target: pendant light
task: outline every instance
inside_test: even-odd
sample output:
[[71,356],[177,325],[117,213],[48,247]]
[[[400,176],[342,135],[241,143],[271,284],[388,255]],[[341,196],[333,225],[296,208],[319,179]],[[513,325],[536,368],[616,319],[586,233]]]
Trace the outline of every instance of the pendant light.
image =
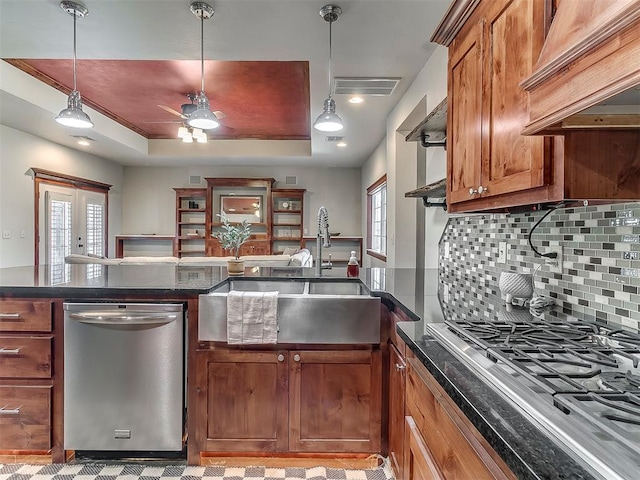
[[208,4],[204,2],[192,2],[190,6],[191,12],[200,19],[201,27],[201,91],[197,99],[197,108],[189,117],[187,121],[189,126],[201,129],[212,129],[217,128],[220,124],[215,114],[211,112],[208,98],[205,94],[204,79],[204,39],[203,41],[204,30],[203,26],[204,20],[212,17],[214,13],[214,9]]
[[60,7],[73,17],[73,90],[69,95],[67,108],[61,111],[55,119],[59,123],[65,126],[77,128],[92,128],[94,125],[89,117],[82,109],[82,104],[80,92],[77,89],[76,58],[76,21],[78,17],[82,18],[88,14],[88,9],[84,6],[76,2],[64,0],[60,3]]
[[332,40],[332,23],[337,20],[342,12],[340,7],[333,5],[326,5],[319,11],[320,15],[325,21],[329,23],[329,91],[328,98],[324,100],[323,113],[318,117],[314,123],[314,128],[323,132],[335,132],[343,129],[343,124],[341,119],[335,112],[336,107],[334,99],[332,97]]

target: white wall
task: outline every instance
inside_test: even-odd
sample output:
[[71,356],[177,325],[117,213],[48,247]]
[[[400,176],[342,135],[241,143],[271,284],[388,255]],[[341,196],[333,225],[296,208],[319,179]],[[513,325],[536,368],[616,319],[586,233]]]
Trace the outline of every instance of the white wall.
[[[386,138],[362,168],[362,182],[364,189],[383,174],[387,172],[388,190],[388,242],[387,267],[415,267],[415,210],[407,207],[410,202],[420,202],[421,200],[404,198],[404,192],[422,186],[416,184],[416,164],[411,162],[411,148],[423,148],[398,144],[405,141],[396,131],[418,104],[426,97],[426,111],[429,112],[447,96],[447,48],[438,45],[410,87],[400,100],[387,119]],[[442,209],[425,209],[425,266],[431,268],[438,265],[437,244],[448,218]],[[443,178],[446,173],[446,153],[443,148],[433,147],[427,150],[427,183]],[[376,264],[369,258],[365,258],[365,266]],[[366,208],[366,190],[362,194],[364,208]],[[362,220],[366,223],[366,211]]]
[[[10,239],[0,238],[0,268],[4,267],[34,265],[34,181],[29,172],[30,167],[35,167],[113,185],[109,194],[109,238],[110,254],[114,252],[114,235],[119,233],[122,217],[122,183],[123,167],[112,162],[50,142],[41,138],[4,126],[0,124],[0,231],[9,231]],[[24,238],[20,237],[24,230]]]
[[[361,211],[363,236],[366,236],[367,224],[367,208],[366,189],[387,173],[386,156],[386,139],[383,139],[369,159],[362,167],[361,171],[362,183],[362,206]],[[367,267],[384,267],[385,263],[374,257],[364,254],[363,257],[362,266]],[[366,250],[366,238],[363,246]]]
[[[339,232],[344,236],[361,236],[361,177],[359,168],[266,167],[203,167],[175,168],[125,167],[123,195],[124,201],[124,215],[121,233],[128,234],[150,233],[174,235],[175,231],[175,196],[174,187],[195,187],[189,184],[189,175],[199,175],[203,177],[202,187],[206,186],[205,177],[237,177],[276,178],[276,188],[303,188],[307,190],[305,194],[304,227],[307,231],[306,235],[315,236],[317,232],[317,213],[320,206],[325,205],[328,211],[331,231]],[[285,176],[297,176],[298,185],[284,185]]]

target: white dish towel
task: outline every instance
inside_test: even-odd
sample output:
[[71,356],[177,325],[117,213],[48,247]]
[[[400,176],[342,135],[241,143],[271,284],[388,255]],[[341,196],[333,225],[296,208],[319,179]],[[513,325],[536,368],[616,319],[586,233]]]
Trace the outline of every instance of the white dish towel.
[[245,292],[231,290],[227,298],[227,343],[232,344],[272,344],[277,343],[277,314],[278,292]]

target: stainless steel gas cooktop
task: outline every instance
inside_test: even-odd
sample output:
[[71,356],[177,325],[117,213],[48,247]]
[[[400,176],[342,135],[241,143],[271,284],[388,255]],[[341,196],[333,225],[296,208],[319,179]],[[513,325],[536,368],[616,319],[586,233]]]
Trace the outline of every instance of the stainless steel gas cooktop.
[[438,324],[428,324],[426,330],[495,387],[527,415],[550,436],[561,443],[574,456],[588,465],[594,476],[609,480],[636,479],[640,471],[640,334],[576,319],[539,318],[531,315],[527,310],[505,309],[494,318],[450,321]]

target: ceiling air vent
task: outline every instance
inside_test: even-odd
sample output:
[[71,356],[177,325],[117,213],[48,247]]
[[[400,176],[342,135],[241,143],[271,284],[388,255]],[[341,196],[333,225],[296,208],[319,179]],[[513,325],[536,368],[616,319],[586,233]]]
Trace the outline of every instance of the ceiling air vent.
[[297,185],[297,176],[285,176],[285,184],[288,185]]
[[340,142],[343,140],[343,136],[326,136],[325,140],[329,143],[335,143]]
[[202,182],[202,177],[197,175],[190,175],[189,178],[189,184],[192,185],[200,185]]
[[393,91],[399,82],[401,78],[393,77],[334,77],[334,94],[353,95],[366,95],[387,96],[391,95]]

